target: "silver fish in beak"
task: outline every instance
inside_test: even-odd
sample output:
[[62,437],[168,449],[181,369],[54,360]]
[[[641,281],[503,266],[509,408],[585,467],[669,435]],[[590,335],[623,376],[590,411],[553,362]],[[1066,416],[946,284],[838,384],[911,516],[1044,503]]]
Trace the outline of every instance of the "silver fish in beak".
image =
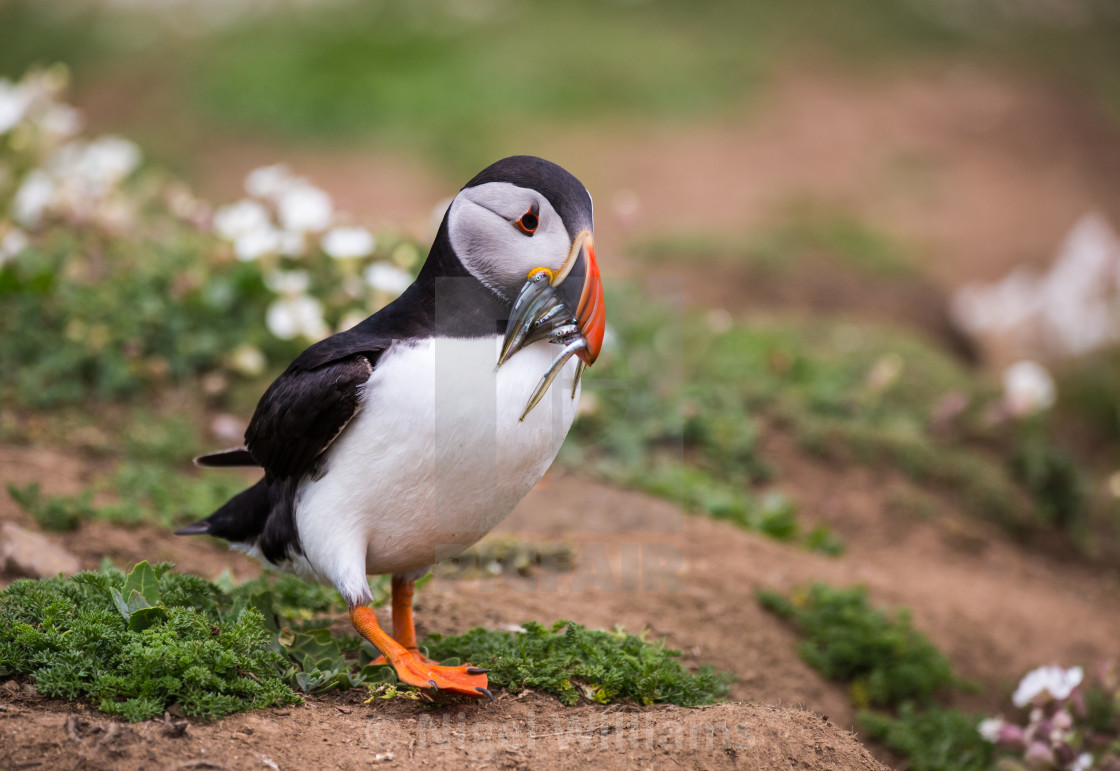
[[522,422],[543,397],[563,367],[572,356],[578,356],[580,361],[573,380],[572,399],[584,370],[595,361],[601,349],[605,328],[605,305],[600,272],[596,261],[591,233],[585,230],[578,235],[561,270],[557,274],[546,268],[538,268],[530,273],[513,306],[498,362],[499,367],[520,350],[543,339],[562,347],[529,399],[521,417]]

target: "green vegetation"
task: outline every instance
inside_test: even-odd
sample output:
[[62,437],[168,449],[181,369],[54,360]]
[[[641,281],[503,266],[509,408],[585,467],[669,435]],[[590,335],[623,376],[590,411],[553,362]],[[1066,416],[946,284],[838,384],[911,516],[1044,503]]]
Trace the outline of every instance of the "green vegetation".
[[276,360],[298,353],[298,346],[271,337],[264,325],[265,311],[273,295],[264,285],[260,267],[223,257],[216,240],[172,219],[156,217],[124,237],[58,227],[47,230],[18,259],[0,266],[0,358],[11,365],[0,370],[0,394],[4,400],[39,408],[80,403],[92,397],[107,401],[140,394],[153,387],[187,382],[191,378],[222,367],[229,352],[249,342]]
[[70,578],[18,581],[0,593],[0,674],[30,674],[40,692],[53,698],[88,698],[102,710],[136,721],[158,716],[172,703],[181,703],[184,714],[210,719],[276,703],[299,703],[299,699],[284,682],[285,656],[272,646],[259,609],[222,594],[202,578],[169,572],[169,564],[153,567],[141,562],[127,576],[114,569],[82,573]]
[[857,717],[860,727],[871,737],[880,741],[893,751],[908,758],[912,771],[989,771],[996,754],[996,746],[982,738],[977,728],[980,718],[954,709],[933,708],[919,710],[908,704],[903,704],[897,717],[863,711]]
[[84,521],[99,519],[125,525],[152,524],[167,528],[180,526],[206,516],[247,485],[244,478],[228,471],[194,469],[189,459],[202,450],[198,429],[183,417],[161,418],[144,411],[137,411],[122,428],[123,441],[107,453],[116,463],[94,479],[91,488],[75,496],[44,496],[35,482],[22,487],[9,483],[6,487],[11,498],[48,530],[74,530]]
[[859,586],[837,589],[821,584],[814,584],[806,589],[796,591],[789,600],[776,592],[758,591],[758,599],[765,608],[791,622],[806,638],[798,645],[798,652],[807,663],[828,678],[848,683],[853,704],[860,707],[871,706],[896,709],[908,701],[929,707],[935,695],[957,685],[948,661],[926,637],[912,627],[909,613],[904,608],[892,617],[868,602],[865,588]]
[[441,661],[453,657],[490,670],[489,682],[516,692],[526,687],[555,694],[564,704],[575,705],[582,697],[601,704],[628,698],[641,704],[670,703],[687,706],[713,703],[727,694],[731,677],[703,665],[696,674],[688,672],[679,661],[680,652],[623,632],[590,631],[570,621],[558,621],[549,629],[534,621],[522,624],[523,632],[505,632],[476,628],[463,635],[446,637],[433,636],[426,642],[429,655]]
[[805,638],[797,646],[803,660],[827,678],[848,684],[851,702],[860,709],[856,719],[867,734],[909,759],[910,767],[918,771],[981,771],[990,767],[995,747],[982,739],[977,729],[980,718],[935,705],[935,699],[963,685],[953,674],[948,660],[925,636],[913,628],[908,610],[902,608],[892,615],[870,604],[864,587],[835,588],[817,583],[795,590],[790,598],[772,591],[757,591],[758,600],[765,608],[792,623]]
[[897,238],[840,209],[811,202],[794,202],[772,222],[738,238],[717,237],[704,233],[683,233],[637,242],[629,247],[630,253],[646,261],[659,262],[687,261],[690,265],[702,262],[746,263],[767,275],[784,279],[794,267],[831,262],[865,279],[897,278],[912,275],[914,271],[912,256]]
[[97,510],[92,503],[92,491],[86,491],[78,496],[43,496],[39,484],[34,482],[22,487],[9,482],[6,486],[8,493],[14,502],[33,517],[44,530],[62,532],[76,529],[81,523],[95,517]]
[[156,121],[207,121],[285,137],[349,138],[366,135],[386,144],[413,147],[461,171],[474,170],[503,149],[520,149],[534,125],[569,126],[579,121],[619,118],[677,120],[724,114],[760,94],[781,64],[809,53],[855,67],[874,68],[910,61],[960,57],[1013,62],[1033,72],[1083,84],[1120,109],[1120,62],[1116,51],[1117,18],[1102,6],[1082,25],[1048,22],[1004,12],[1000,3],[976,3],[955,14],[952,6],[873,0],[742,3],[719,0],[683,5],[658,0],[640,5],[583,1],[559,5],[538,0],[508,4],[445,5],[434,2],[335,3],[287,9],[281,14],[246,13],[234,23],[216,25],[179,8],[175,15],[131,13],[94,3],[76,4],[65,13],[33,0],[12,0],[0,7],[0,74],[15,76],[32,63],[60,60],[89,72],[121,70],[125,61],[148,76],[139,83],[159,83],[162,105],[186,105],[174,115],[149,116]]
[[1076,420],[1082,430],[1089,434],[1095,443],[1103,448],[1116,446],[1120,440],[1120,390],[1115,386],[1120,380],[1120,346],[1068,363],[1056,372],[1059,400],[1057,409]]
[[[16,674],[31,675],[39,691],[50,697],[89,699],[101,709],[138,722],[158,715],[175,702],[189,715],[208,719],[280,703],[300,703],[293,688],[307,693],[394,680],[391,668],[369,664],[377,652],[359,636],[333,636],[328,627],[346,608],[337,592],[287,576],[266,576],[237,585],[225,575],[214,584],[197,576],[172,572],[171,565],[138,563],[127,575],[110,566],[68,578],[17,581],[0,593],[0,677]],[[631,635],[592,631],[563,620],[549,630],[531,621],[522,635],[476,629],[460,637],[430,638],[429,652],[448,663],[456,659],[494,668],[491,687],[531,687],[553,693],[569,706],[582,698],[603,703],[620,699],[688,705],[709,703],[727,694],[729,677],[704,666],[694,675],[680,665],[680,653]],[[371,583],[376,605],[388,598],[388,576]]]
[[[609,298],[616,341],[607,348],[584,384],[594,407],[579,420],[560,460],[680,503],[685,507],[783,538],[799,537],[793,507],[781,498],[758,497],[752,490],[781,476],[758,449],[764,425],[790,432],[805,450],[826,459],[893,468],[933,491],[954,493],[969,512],[1021,534],[1056,525],[1076,533],[1087,504],[1080,491],[1080,474],[1056,444],[1050,427],[1042,417],[1025,427],[991,425],[986,411],[999,397],[992,385],[915,332],[855,321],[776,318],[713,324],[710,317],[691,312],[672,312],[633,293],[615,292]],[[961,404],[948,418],[936,417],[945,400]]]

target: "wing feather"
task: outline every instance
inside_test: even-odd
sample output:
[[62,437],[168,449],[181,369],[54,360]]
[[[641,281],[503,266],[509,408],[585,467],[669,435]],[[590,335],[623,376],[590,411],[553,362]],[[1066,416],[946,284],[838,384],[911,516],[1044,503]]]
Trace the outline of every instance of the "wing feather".
[[294,365],[273,382],[261,399],[246,432],[246,449],[271,478],[299,478],[311,471],[317,459],[341,433],[361,408],[362,389],[373,371],[377,353],[363,352],[308,369]]

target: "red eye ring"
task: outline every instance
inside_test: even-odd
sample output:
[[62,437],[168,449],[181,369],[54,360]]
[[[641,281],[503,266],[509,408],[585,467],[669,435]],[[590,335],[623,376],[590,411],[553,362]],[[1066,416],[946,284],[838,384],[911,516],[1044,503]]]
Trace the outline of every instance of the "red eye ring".
[[532,236],[536,230],[539,224],[539,219],[536,213],[531,208],[519,219],[513,223],[519,230],[527,235]]

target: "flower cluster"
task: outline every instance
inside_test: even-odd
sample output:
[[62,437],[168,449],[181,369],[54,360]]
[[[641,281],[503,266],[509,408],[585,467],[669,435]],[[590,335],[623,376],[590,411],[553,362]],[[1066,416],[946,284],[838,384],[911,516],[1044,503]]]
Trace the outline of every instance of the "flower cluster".
[[0,397],[38,405],[80,401],[91,393],[112,399],[171,378],[201,377],[208,397],[224,392],[230,372],[254,378],[295,355],[302,345],[350,327],[399,295],[411,282],[422,255],[411,241],[383,232],[376,236],[337,211],[328,193],[277,164],[248,173],[243,199],[217,209],[157,168],[143,165],[138,146],[118,137],[83,137],[81,115],[60,100],[68,76],[64,67],[33,71],[17,82],[0,79],[0,358],[11,365],[0,372]]
[[1082,217],[1069,232],[1050,270],[1041,276],[1021,267],[993,285],[970,284],[959,289],[952,299],[951,312],[956,323],[966,332],[974,336],[997,358],[1033,357],[1054,360],[1088,353],[1120,342],[1120,238],[1101,215],[1091,214]]
[[340,310],[336,329],[346,329],[361,320],[368,312],[398,296],[412,282],[412,270],[419,256],[410,244],[399,245],[384,259],[376,259],[378,241],[368,229],[351,224],[336,211],[329,194],[294,174],[283,163],[259,168],[248,173],[244,185],[247,197],[216,209],[212,222],[214,233],[231,245],[237,261],[259,263],[266,286],[277,295],[267,310],[266,323],[272,334],[281,339],[301,338],[313,341],[325,337],[333,331],[327,319],[329,304]]
[[1005,720],[1001,717],[989,718],[980,723],[978,729],[981,735],[1029,768],[1050,771],[1120,771],[1120,672],[1113,663],[1101,668],[1094,683],[1086,684],[1082,667],[1044,666],[1031,671],[1021,680],[1011,700],[1017,708],[1029,710],[1026,725]]
[[140,167],[142,156],[135,143],[111,135],[88,140],[77,138],[83,122],[77,110],[58,101],[68,79],[65,68],[55,67],[31,72],[16,84],[0,78],[0,142],[0,209],[7,209],[7,221],[0,221],[0,262],[12,259],[30,244],[25,231],[34,231],[55,220],[77,225],[91,223],[107,229],[123,230],[134,222],[137,201],[126,193],[122,184]]

